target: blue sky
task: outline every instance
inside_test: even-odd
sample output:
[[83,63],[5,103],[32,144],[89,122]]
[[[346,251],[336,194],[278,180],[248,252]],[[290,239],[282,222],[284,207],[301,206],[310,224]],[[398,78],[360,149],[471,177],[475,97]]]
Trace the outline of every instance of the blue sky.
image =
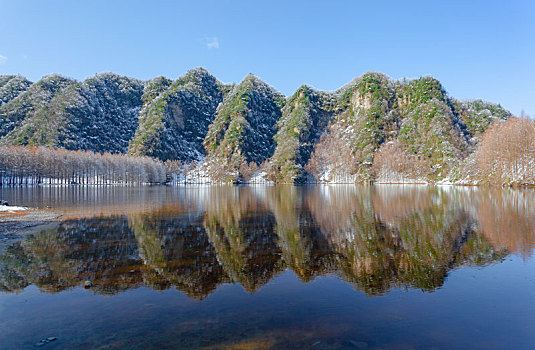
[[46,1],[0,0],[0,74],[19,73],[34,81],[53,71],[80,80],[99,72],[111,71],[143,79],[163,75],[174,79],[193,67],[203,66],[223,82],[238,82],[250,71],[288,96],[304,83],[323,90],[333,90],[367,71],[380,71],[394,78],[432,75],[441,81],[451,96],[463,99],[481,98],[501,104],[517,115],[522,110],[535,117],[535,1],[480,1],[476,0],[450,1],[276,1],[148,1],[90,0]]

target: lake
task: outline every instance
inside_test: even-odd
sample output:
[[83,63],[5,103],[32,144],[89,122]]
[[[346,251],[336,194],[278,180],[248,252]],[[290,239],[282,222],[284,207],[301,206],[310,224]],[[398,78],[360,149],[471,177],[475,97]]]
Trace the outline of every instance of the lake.
[[[36,230],[6,248],[0,255],[0,346],[3,350],[39,347],[46,349],[182,348],[187,349],[444,349],[535,348],[535,191],[468,187],[319,185],[315,186],[202,186],[172,187],[68,186],[0,188],[0,197],[12,204],[44,208],[62,215],[60,222]],[[57,339],[40,343],[49,336]],[[93,285],[84,289],[87,280]]]

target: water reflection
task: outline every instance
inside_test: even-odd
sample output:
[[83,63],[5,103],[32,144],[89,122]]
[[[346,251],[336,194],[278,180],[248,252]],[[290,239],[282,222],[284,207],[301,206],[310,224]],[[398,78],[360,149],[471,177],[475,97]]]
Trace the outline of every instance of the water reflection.
[[482,266],[502,261],[508,254],[515,253],[527,258],[531,254],[535,240],[535,192],[528,191],[402,186],[357,187],[353,186],[281,187],[221,187],[195,189],[159,189],[146,201],[123,212],[116,208],[112,214],[74,218],[69,216],[56,227],[29,236],[8,248],[0,257],[0,291],[17,292],[34,283],[44,292],[58,292],[80,285],[88,279],[95,284],[94,293],[113,294],[131,288],[148,286],[156,290],[175,288],[192,298],[203,299],[223,283],[238,283],[248,292],[256,292],[284,269],[291,269],[302,281],[307,282],[320,275],[333,274],[369,295],[383,294],[394,288],[415,288],[431,292],[442,286],[451,270],[465,265]]

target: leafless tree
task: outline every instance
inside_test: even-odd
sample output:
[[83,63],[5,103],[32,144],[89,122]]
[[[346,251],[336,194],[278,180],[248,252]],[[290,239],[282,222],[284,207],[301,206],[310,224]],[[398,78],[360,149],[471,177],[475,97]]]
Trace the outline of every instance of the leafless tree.
[[476,152],[479,175],[483,182],[505,185],[518,185],[533,184],[535,180],[535,125],[532,119],[525,118],[512,118],[504,122],[500,121],[495,122],[484,134]]
[[53,184],[101,184],[122,183],[126,184],[133,183],[164,183],[168,177],[172,177],[170,173],[177,174],[180,170],[176,167],[169,169],[161,161],[146,157],[133,157],[120,154],[113,154],[107,153],[101,154],[88,151],[73,151],[43,147],[7,146],[0,146],[0,185]]

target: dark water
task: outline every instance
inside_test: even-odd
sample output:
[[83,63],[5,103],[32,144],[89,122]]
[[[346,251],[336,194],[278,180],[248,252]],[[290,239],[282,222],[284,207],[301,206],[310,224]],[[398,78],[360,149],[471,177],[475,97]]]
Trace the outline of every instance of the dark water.
[[[42,348],[92,348],[321,349],[483,349],[494,348],[535,349],[535,263],[532,254],[535,243],[535,191],[499,190],[453,187],[398,186],[234,187],[60,187],[0,189],[1,197],[14,204],[50,208],[63,215],[61,223],[26,236],[6,249],[0,257],[0,349],[33,348],[42,338],[58,337]],[[82,288],[87,279],[95,285],[89,289]]]

